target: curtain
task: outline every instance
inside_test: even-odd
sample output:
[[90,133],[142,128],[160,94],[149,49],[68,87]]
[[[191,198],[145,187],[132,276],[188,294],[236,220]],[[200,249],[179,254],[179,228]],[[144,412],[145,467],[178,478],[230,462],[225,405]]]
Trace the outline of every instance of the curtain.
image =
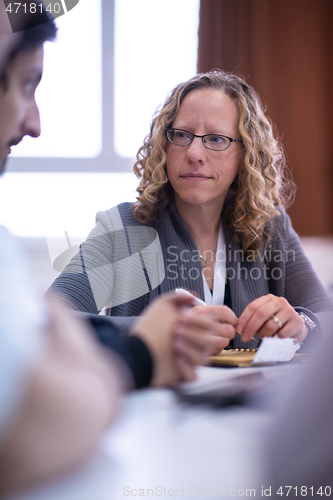
[[198,62],[198,72],[204,72],[216,67],[242,74],[259,94],[267,109],[267,114],[275,124],[284,145],[288,160],[288,164],[298,188],[294,204],[289,209],[295,229],[302,235],[318,235],[333,234],[333,13],[333,0],[201,0],[200,11]]

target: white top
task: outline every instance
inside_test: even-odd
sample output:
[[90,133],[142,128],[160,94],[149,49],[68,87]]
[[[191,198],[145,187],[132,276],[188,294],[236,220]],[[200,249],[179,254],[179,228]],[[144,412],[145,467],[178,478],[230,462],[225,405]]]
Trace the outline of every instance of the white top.
[[213,295],[208,287],[207,282],[204,276],[204,268],[203,271],[203,285],[204,289],[205,301],[207,305],[223,305],[224,301],[225,288],[226,270],[225,242],[225,241],[222,223],[221,223],[218,237],[218,241],[216,253],[216,259],[214,272],[214,276]]
[[0,226],[0,280],[1,284],[0,291],[0,440],[22,397],[31,367],[42,351],[43,344],[41,330],[46,321],[46,310],[29,274],[27,263],[18,248],[15,240],[6,229]]

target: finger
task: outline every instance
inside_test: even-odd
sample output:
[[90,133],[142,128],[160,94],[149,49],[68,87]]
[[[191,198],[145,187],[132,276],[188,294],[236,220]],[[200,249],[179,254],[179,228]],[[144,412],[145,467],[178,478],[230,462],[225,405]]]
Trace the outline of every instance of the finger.
[[200,353],[211,352],[212,348],[213,339],[215,339],[216,335],[208,329],[195,328],[191,327],[189,329],[188,325],[181,324],[177,324],[174,329],[174,339],[183,345],[185,350],[189,345],[194,349],[200,352]]
[[200,332],[200,328],[203,332],[208,331],[215,335],[219,337],[226,337],[229,341],[234,338],[236,333],[235,328],[233,325],[226,323],[222,323],[210,318],[203,315],[198,316],[200,317],[195,317],[192,321],[189,319],[184,321],[184,326],[187,326],[190,331],[195,331]]
[[210,316],[202,315],[196,315],[192,314],[192,310],[183,310],[178,313],[176,324],[185,328],[190,331],[202,332],[203,333],[211,329],[213,325],[218,324]]
[[208,331],[204,331],[206,332],[189,330],[178,324],[174,331],[173,344],[177,352],[181,352],[190,359],[193,363],[200,364],[208,357],[215,348],[216,342],[216,336]]
[[176,364],[179,374],[180,380],[189,382],[195,380],[196,378],[196,372],[193,366],[190,366],[186,360],[182,356],[178,356],[177,358],[176,356]]
[[[272,294],[268,294],[252,301],[244,310],[240,317],[236,326],[236,332],[244,335],[244,339],[242,336],[242,340],[249,340],[253,335],[255,333],[254,328],[251,332],[251,335],[248,331],[248,324],[253,316],[255,315],[258,309],[262,308],[267,307],[270,302],[276,297]],[[259,328],[263,325],[261,324]]]
[[232,324],[234,326],[236,326],[238,319],[234,312],[227,306],[223,305],[219,305],[215,306],[195,306],[192,310],[198,314],[211,315],[215,320]]
[[181,291],[177,292],[178,293],[172,292],[164,296],[165,300],[169,301],[172,304],[177,307],[191,306],[193,305],[195,301],[195,297],[187,293]]
[[[198,318],[195,318],[196,321],[182,322],[176,326],[175,331],[179,331],[185,337],[189,340],[191,340],[199,346],[211,344],[210,349],[211,354],[218,352],[225,348],[229,345],[230,341],[235,335],[235,328],[231,325],[214,321],[209,321],[202,329],[202,321],[199,325]],[[207,333],[211,340],[208,341]]]
[[210,345],[209,356],[215,355],[219,353],[229,345],[230,341],[229,339],[225,337],[221,337],[214,335],[212,335]]
[[226,336],[230,339],[234,338],[235,333],[235,329],[233,325],[227,322],[222,322],[215,319],[217,318],[209,314],[207,315],[203,313],[198,315],[192,313],[194,307],[192,310],[184,312],[179,316],[179,323],[190,329],[194,329],[197,330],[202,329],[203,331],[208,330],[213,331],[217,335],[222,336]]
[[[284,327],[280,328],[276,321],[275,321],[271,318],[260,328],[258,329],[256,333],[258,334],[260,338],[272,336],[277,334],[278,336],[283,337],[284,335]],[[280,320],[280,314],[278,319]],[[243,334],[242,338],[242,340],[244,336]],[[282,336],[281,332],[283,332]]]
[[[290,313],[286,319],[281,321],[284,326],[273,333],[276,334],[281,338],[294,338],[297,340],[304,337],[304,325],[303,321],[293,309],[292,309]],[[274,325],[271,324],[276,322],[270,319],[264,326],[259,333],[261,337],[265,336],[269,336],[269,330],[275,329]],[[281,315],[282,319],[284,317]]]
[[259,333],[264,336],[273,335],[281,329],[281,325],[284,325],[288,319],[288,315],[286,311],[279,309],[279,304],[275,301],[270,301],[269,303],[262,306],[257,309],[251,317],[248,322],[244,327],[244,331],[242,336],[242,340],[246,341],[251,339],[255,333]]
[[184,328],[187,328],[190,334],[195,332],[204,335],[206,331],[214,335],[218,337],[225,337],[229,341],[235,337],[236,332],[235,327],[231,325],[226,323],[221,323],[214,321],[210,321],[203,329],[201,325],[197,325],[194,323],[184,324]]
[[[203,347],[200,344],[200,340],[194,343],[193,347],[198,354],[197,358],[195,352],[192,359],[199,364],[206,364],[207,360],[209,356],[218,354],[230,344],[230,338],[217,336],[213,333],[204,336],[205,344]],[[183,353],[186,357],[186,351],[188,348],[188,342],[192,342],[192,338],[188,339],[184,336],[184,342],[181,347],[183,349]]]
[[235,314],[232,310],[232,309],[227,306],[223,305],[219,306],[210,306],[213,313],[219,321],[225,322],[230,324],[234,326],[237,324],[238,320],[237,316]]
[[205,350],[210,351],[213,343],[215,342],[216,335],[208,330],[203,332],[199,330],[198,331],[194,330],[189,330],[181,326],[177,326],[174,330],[174,335],[175,339],[179,339],[183,342],[190,343],[194,345],[197,350],[203,351]]
[[179,356],[183,357],[190,366],[194,367],[199,365],[206,364],[209,357],[210,353],[207,349],[203,350],[198,350],[195,346],[188,342],[177,339],[174,343],[173,348],[175,356]]
[[222,324],[213,324],[211,328],[212,332],[213,330],[215,334],[216,335],[220,337],[224,337],[228,339],[229,341],[235,337],[236,333],[235,327],[229,324],[225,323],[220,323]]
[[[182,312],[178,315],[179,321],[175,327],[175,331],[179,331],[183,336],[202,346],[204,341],[204,346],[208,346],[210,355],[218,353],[229,345],[231,340],[235,335],[235,328],[231,325],[213,320],[205,315],[193,315],[192,310]],[[211,338],[208,345],[207,334],[210,334]]]
[[212,350],[212,355],[216,355],[220,353],[220,352],[228,347],[230,343],[230,339],[229,339],[225,337],[217,337],[216,344],[216,345],[213,351]]

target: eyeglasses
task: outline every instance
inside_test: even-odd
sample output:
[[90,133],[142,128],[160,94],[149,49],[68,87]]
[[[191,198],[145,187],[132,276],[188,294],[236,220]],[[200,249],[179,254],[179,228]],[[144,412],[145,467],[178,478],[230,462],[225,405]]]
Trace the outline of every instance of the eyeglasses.
[[236,142],[243,143],[242,138],[231,138],[223,135],[213,134],[199,135],[193,134],[185,130],[179,129],[170,128],[166,130],[166,136],[169,141],[174,144],[180,146],[185,146],[190,145],[193,141],[195,137],[201,138],[204,146],[208,149],[216,151],[222,151],[226,149],[230,146],[231,142]]

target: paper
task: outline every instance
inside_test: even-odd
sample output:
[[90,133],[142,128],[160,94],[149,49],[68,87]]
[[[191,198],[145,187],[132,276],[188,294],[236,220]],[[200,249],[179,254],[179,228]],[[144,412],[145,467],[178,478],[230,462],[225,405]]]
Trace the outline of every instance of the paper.
[[276,336],[272,337],[264,337],[261,342],[260,346],[257,351],[253,359],[252,363],[282,362],[286,362],[291,360],[294,356],[296,352],[300,347],[300,343],[295,343],[292,338],[285,338],[283,339]]

